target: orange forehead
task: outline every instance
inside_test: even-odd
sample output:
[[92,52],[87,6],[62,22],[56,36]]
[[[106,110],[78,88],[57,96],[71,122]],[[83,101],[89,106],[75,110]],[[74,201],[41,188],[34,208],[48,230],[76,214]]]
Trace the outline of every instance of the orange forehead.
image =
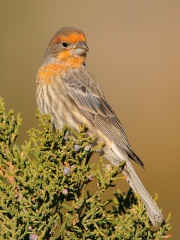
[[74,33],[70,33],[67,35],[58,35],[54,36],[54,37],[50,43],[49,45],[51,46],[52,45],[60,42],[64,42],[62,41],[69,43],[75,43],[80,41],[84,41],[85,42],[86,40],[85,35],[83,33],[79,33],[75,32]]

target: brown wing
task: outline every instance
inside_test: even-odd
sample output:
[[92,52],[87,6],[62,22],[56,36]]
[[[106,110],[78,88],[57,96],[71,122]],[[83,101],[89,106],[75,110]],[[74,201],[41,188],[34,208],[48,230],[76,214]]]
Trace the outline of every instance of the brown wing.
[[101,89],[98,84],[94,81],[93,76],[85,70],[74,70],[74,73],[69,74],[66,78],[62,79],[64,83],[64,87],[65,87],[64,91],[67,97],[78,109],[85,116],[98,128],[107,136],[118,146],[124,150],[132,159],[138,163],[143,167],[144,165],[138,157],[131,149],[129,142],[122,126],[116,115],[111,107],[107,101]]

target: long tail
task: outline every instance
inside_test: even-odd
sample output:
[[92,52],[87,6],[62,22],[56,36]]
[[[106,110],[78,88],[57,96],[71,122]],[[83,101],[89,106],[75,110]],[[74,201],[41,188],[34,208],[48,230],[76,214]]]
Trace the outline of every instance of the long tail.
[[160,210],[156,204],[146,190],[142,184],[135,171],[133,167],[130,162],[131,161],[127,161],[123,171],[123,174],[127,177],[126,179],[131,187],[134,191],[134,192],[139,194],[141,199],[146,207],[147,213],[153,225],[156,226],[157,224],[157,222],[162,222],[163,218],[163,216]]

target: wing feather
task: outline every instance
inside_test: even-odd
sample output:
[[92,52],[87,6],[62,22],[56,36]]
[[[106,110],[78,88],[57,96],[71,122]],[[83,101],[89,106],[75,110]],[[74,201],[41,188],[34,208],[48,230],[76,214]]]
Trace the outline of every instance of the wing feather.
[[125,151],[131,158],[142,166],[144,166],[142,162],[138,157],[131,149],[129,142],[122,126],[115,113],[107,101],[104,94],[99,86],[95,81],[91,74],[84,70],[75,70],[75,72],[70,74],[64,78],[63,77],[64,87],[65,87],[64,92],[73,105],[76,105],[79,111],[91,121],[94,122],[95,127],[99,128],[103,133],[111,139],[114,143]]

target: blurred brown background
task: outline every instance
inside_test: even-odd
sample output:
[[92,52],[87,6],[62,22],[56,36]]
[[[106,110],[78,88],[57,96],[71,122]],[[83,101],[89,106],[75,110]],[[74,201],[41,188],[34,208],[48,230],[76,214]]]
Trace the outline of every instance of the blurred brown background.
[[[37,1],[33,0],[29,1],[17,0],[19,1],[0,0],[0,30],[1,34],[0,43],[0,67],[1,71],[0,90],[0,96],[5,98],[7,110],[13,108],[16,113],[20,112],[23,119],[23,125],[21,129],[21,141],[27,137],[25,132],[31,127],[35,127],[37,123],[34,115],[36,110],[35,89],[35,80],[37,71],[41,64],[47,43],[57,29],[63,26],[74,26],[83,30],[87,36],[87,41],[90,49],[87,62],[88,69],[92,72],[103,89],[107,97],[123,124],[133,149],[145,163],[146,172],[138,166],[134,166],[151,195],[158,193],[159,198],[158,203],[166,219],[168,212],[172,213],[172,239],[179,239],[178,228],[179,224],[180,204],[180,145],[180,34],[180,1],[176,0],[141,1],[137,0],[131,1],[120,0],[108,1],[85,1],[81,0],[63,1],[51,0]],[[121,190],[123,186],[118,186]]]

